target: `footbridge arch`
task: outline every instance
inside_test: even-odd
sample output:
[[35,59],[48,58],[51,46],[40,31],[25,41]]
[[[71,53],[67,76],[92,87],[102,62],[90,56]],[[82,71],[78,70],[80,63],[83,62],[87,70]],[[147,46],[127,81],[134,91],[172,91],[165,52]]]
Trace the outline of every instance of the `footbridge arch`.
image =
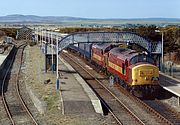
[[133,43],[138,45],[145,49],[148,53],[153,54],[161,54],[162,50],[162,46],[161,41],[157,42],[153,42],[147,39],[136,33],[132,32],[79,32],[66,35],[60,33],[54,32],[48,32],[44,31],[40,32],[38,30],[35,34],[35,38],[36,36],[37,40],[39,35],[40,41],[44,39],[44,40],[48,42],[48,39],[53,40],[55,45],[56,42],[55,41],[58,36],[58,46],[59,52],[63,50],[63,49],[67,47],[71,44],[82,43],[98,43],[102,42],[107,43],[112,42],[112,43],[116,42],[123,43]]
[[157,49],[155,47],[155,49],[151,46],[154,46],[150,40],[146,39],[143,37],[135,33],[131,32],[80,32],[76,33],[73,33],[66,36],[60,39],[58,43],[59,43],[59,51],[63,50],[65,48],[71,44],[84,43],[97,43],[102,42],[106,43],[111,42],[130,43],[134,43],[142,47],[149,53],[155,52],[159,53],[161,52]]

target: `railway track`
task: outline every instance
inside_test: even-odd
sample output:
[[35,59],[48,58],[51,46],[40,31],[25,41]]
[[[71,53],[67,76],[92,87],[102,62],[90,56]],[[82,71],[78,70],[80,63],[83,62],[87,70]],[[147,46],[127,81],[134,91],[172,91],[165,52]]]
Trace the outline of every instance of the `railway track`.
[[131,99],[138,104],[144,109],[151,113],[151,115],[159,119],[163,123],[171,125],[179,125],[180,123],[180,114],[175,111],[170,107],[163,103],[159,100],[155,99],[151,100],[142,100],[132,96],[132,95],[125,90],[120,85],[119,84],[117,88]]
[[[139,99],[135,97],[130,94],[120,86],[118,85],[116,85],[112,87],[108,87],[108,82],[107,78],[103,78],[101,75],[102,78],[99,77],[96,72],[95,74],[91,68],[89,71],[90,72],[96,76],[92,78],[86,78],[87,76],[84,77],[84,79],[88,82],[87,80],[90,80],[98,77],[99,81],[105,86],[115,95],[116,95],[116,99],[115,100],[119,99],[120,100],[132,111],[139,117],[144,124],[174,124],[174,122],[170,122],[172,121],[166,118],[148,105],[146,103]],[[69,62],[74,68],[74,65],[70,63],[72,63],[74,61],[78,62],[79,64],[75,64],[78,65],[80,64],[83,65],[86,67],[88,66],[82,62],[84,61],[80,61],[80,59],[76,57],[76,58],[71,55],[66,53],[66,56],[72,56],[70,57],[74,59]],[[90,84],[90,85],[93,89],[96,88],[100,90],[97,86],[95,82],[93,86],[93,84]],[[108,104],[108,102],[107,101],[108,106],[110,107],[112,106]],[[78,68],[75,67],[76,70],[78,70]],[[113,90],[118,90],[118,92],[116,91]],[[64,54],[63,58],[65,56]],[[86,68],[87,71],[88,68]],[[84,76],[82,75],[81,75],[82,77]],[[104,99],[105,101],[107,100],[105,99]],[[115,110],[120,110],[118,109],[117,109]],[[119,90],[120,88],[120,92]],[[93,87],[94,86],[96,87]],[[132,105],[129,105],[130,104]]]
[[178,113],[171,108],[171,107],[166,104],[162,103],[160,100],[156,99],[154,100],[146,100],[142,101],[144,102],[149,106],[158,112],[160,113],[158,114],[160,114],[169,121],[175,125],[179,125],[180,123],[180,113]]
[[0,102],[3,102],[5,110],[4,114],[7,114],[9,121],[10,124],[14,125],[18,124],[19,125],[29,124],[33,124],[37,125],[38,124],[27,107],[22,98],[21,95],[19,87],[19,76],[21,68],[23,53],[23,51],[26,45],[24,44],[23,44],[19,46],[18,45],[17,50],[14,54],[11,61],[6,69],[7,69],[6,72],[5,76],[4,76],[1,88],[2,101]]
[[62,54],[63,58],[72,65],[85,80],[95,91],[96,93],[99,97],[101,101],[106,108],[112,115],[118,124],[122,124],[120,125],[127,124],[136,124],[145,125],[145,123],[136,115],[128,108],[123,104],[121,100],[120,100],[105,86],[96,78],[88,71],[76,61],[71,57],[68,55]]

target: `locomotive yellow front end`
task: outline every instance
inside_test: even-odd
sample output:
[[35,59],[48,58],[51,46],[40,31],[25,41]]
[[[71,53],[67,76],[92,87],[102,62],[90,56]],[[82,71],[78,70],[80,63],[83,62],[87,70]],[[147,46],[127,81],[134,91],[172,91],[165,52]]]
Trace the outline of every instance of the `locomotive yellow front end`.
[[133,89],[133,91],[138,93],[142,96],[149,95],[156,95],[157,91],[158,93],[159,85],[159,71],[158,67],[155,66],[151,64],[139,64],[135,66],[132,69],[132,80],[131,85]]
[[159,71],[158,67],[155,66],[151,64],[142,64],[138,65],[132,68],[132,85],[158,85],[159,83]]

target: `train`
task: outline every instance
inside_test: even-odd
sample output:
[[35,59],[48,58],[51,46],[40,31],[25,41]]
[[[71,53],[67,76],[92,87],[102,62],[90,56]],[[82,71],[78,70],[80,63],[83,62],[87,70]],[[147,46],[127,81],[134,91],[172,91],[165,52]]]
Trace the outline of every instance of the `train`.
[[159,89],[160,89],[159,82],[159,68],[155,65],[155,61],[150,55],[145,52],[139,52],[130,48],[127,46],[122,46],[122,44],[112,43],[78,43],[75,45],[71,45],[67,48],[69,49],[79,53],[80,54],[85,58],[91,61],[93,65],[95,65],[97,69],[98,69],[104,72],[110,76],[113,76],[116,82],[120,84],[132,94],[138,97],[143,97],[152,96],[156,95]]

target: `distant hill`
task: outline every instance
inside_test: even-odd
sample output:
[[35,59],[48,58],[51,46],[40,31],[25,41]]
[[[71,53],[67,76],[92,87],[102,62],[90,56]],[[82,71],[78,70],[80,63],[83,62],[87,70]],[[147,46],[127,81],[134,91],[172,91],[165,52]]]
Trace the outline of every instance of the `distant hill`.
[[0,16],[0,22],[52,22],[50,23],[57,22],[64,22],[77,21],[81,21],[88,20],[90,19],[82,18],[73,17],[59,16],[60,17],[56,16],[43,16],[27,15],[20,15],[16,14],[14,15]]
[[162,22],[173,23],[177,22],[175,23],[180,23],[180,18],[140,18],[124,19],[116,19],[118,18],[110,19],[99,19],[83,18],[76,17],[62,16],[44,16],[28,15],[23,15],[13,14],[15,15],[0,16],[0,22],[36,22],[53,23],[70,22],[78,22],[82,21],[97,22],[103,21],[114,22],[112,21],[117,22],[127,21],[134,22],[132,21],[139,22],[143,21],[152,22]]

